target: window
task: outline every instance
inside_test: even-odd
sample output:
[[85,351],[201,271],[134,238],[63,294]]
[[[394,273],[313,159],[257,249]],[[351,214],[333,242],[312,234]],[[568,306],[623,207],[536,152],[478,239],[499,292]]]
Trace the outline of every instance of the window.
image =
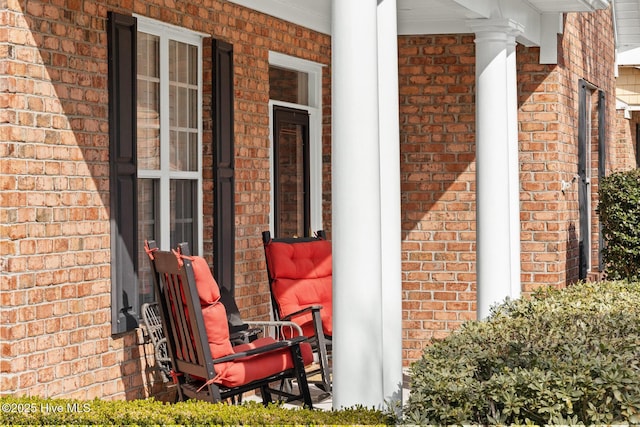
[[598,248],[603,244],[596,219],[597,189],[592,188],[594,176],[598,178],[596,182],[605,174],[606,155],[605,124],[605,101],[604,92],[582,79],[579,86],[578,157],[578,172],[579,232],[578,236],[579,260],[579,279],[585,279],[594,267],[603,268]]
[[270,86],[270,113],[272,150],[271,159],[271,180],[272,184],[270,225],[273,235],[277,237],[308,236],[313,231],[322,229],[322,157],[321,134],[321,85],[322,65],[276,53],[270,52],[269,82]]
[[[182,29],[176,29],[148,19],[138,18],[137,49],[137,122],[138,227],[140,276],[144,277],[147,270],[146,255],[142,249],[144,239],[154,239],[162,249],[175,248],[180,242],[188,242],[193,253],[198,254],[201,246],[200,230],[201,206],[201,104],[201,36]],[[153,300],[153,287],[141,285],[139,299],[140,303]]]
[[[136,326],[140,304],[154,300],[153,288],[143,244],[144,240],[156,240],[160,248],[167,249],[186,241],[194,254],[201,253],[202,183],[201,149],[202,129],[202,35],[142,17],[137,18],[114,14],[109,14],[111,21],[123,20],[129,23],[128,33],[122,30],[110,30],[109,40],[110,56],[116,63],[110,64],[110,131],[111,145],[129,154],[126,165],[117,168],[112,165],[111,179],[112,215],[112,258],[112,328],[114,333],[127,331]],[[118,170],[127,170],[126,181],[116,175]],[[122,123],[132,124],[122,136]],[[112,154],[112,163],[123,157]],[[121,271],[126,263],[128,271],[124,276]],[[116,111],[111,106],[125,105]],[[128,198],[123,197],[123,189],[127,190]]]

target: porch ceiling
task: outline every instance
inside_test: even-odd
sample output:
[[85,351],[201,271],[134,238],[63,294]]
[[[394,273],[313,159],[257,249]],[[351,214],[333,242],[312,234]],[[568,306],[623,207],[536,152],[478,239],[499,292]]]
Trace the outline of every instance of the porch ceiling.
[[640,65],[640,0],[613,0],[616,30],[616,44],[618,51],[618,65]]
[[[397,0],[398,16],[398,33],[403,34],[433,34],[471,32],[467,25],[467,20],[500,16],[514,16],[522,18],[525,23],[539,31],[539,22],[541,14],[569,12],[590,11],[609,7],[611,1],[638,4],[639,0],[510,0],[506,1],[486,0]],[[327,34],[331,34],[331,0],[230,0],[233,2]],[[528,38],[537,45],[539,36]]]

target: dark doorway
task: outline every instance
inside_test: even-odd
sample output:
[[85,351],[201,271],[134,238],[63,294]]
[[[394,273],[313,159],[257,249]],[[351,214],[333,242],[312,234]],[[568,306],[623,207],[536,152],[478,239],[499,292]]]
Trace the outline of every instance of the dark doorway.
[[309,133],[309,116],[307,111],[278,106],[274,106],[273,116],[274,142],[273,146],[274,198],[274,233],[277,238],[310,236],[310,184]]

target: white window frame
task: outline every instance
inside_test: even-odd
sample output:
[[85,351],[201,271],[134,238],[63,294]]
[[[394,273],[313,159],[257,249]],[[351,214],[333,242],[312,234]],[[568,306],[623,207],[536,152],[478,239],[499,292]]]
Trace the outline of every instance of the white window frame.
[[[203,38],[208,35],[168,24],[142,16],[134,15],[137,19],[137,31],[159,37],[160,79],[160,170],[154,170],[138,169],[138,179],[152,179],[160,181],[160,197],[159,195],[157,238],[160,249],[165,250],[170,250],[170,181],[183,179],[197,181],[195,224],[197,230],[196,237],[196,248],[191,248],[194,253],[203,253],[203,245],[202,232],[203,228],[202,137],[203,131],[202,127],[203,87],[202,73],[203,63],[202,53],[203,49]],[[168,83],[169,69],[169,40],[176,41],[197,46],[198,53],[197,68],[197,82],[198,86],[197,103],[197,132],[198,136],[197,153],[197,171],[172,171],[170,167],[170,146],[168,142],[170,137],[169,120],[169,87]]]
[[[269,51],[269,65],[304,73],[308,75],[308,105],[280,101],[269,99],[269,106],[270,143],[272,148],[274,143],[273,124],[273,106],[280,106],[307,111],[309,116],[310,202],[310,224],[312,231],[323,230],[322,213],[322,69],[325,65],[276,52]],[[269,227],[273,236],[275,228],[274,223],[274,192],[275,188],[274,179],[273,151],[270,150],[270,204]]]

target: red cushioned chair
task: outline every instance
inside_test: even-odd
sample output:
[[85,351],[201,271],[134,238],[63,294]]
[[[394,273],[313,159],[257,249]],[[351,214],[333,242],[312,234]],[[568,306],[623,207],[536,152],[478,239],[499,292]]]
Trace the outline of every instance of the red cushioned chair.
[[[331,243],[327,241],[324,232],[320,231],[313,238],[272,238],[268,230],[262,234],[275,319],[292,321],[300,325],[305,336],[309,337],[314,351],[318,354],[320,381],[309,380],[325,391],[331,391],[331,380],[329,358],[331,348],[332,326],[332,266]],[[313,373],[307,372],[310,377]]]
[[[207,263],[202,257],[183,255],[189,253],[186,244],[181,244],[181,251],[159,251],[154,241],[145,242],[156,284],[156,294],[161,307],[160,311],[174,370],[172,374],[178,385],[179,399],[193,398],[213,402],[221,401],[229,398],[233,401],[247,391],[260,389],[264,405],[272,401],[272,393],[281,396],[287,401],[302,400],[307,407],[312,407],[305,369],[313,360],[312,349],[302,336],[280,341],[267,337],[258,338],[251,342],[233,346],[230,340],[225,308],[220,299],[220,292]],[[272,382],[297,379],[299,394],[295,395],[289,390],[271,387]]]

